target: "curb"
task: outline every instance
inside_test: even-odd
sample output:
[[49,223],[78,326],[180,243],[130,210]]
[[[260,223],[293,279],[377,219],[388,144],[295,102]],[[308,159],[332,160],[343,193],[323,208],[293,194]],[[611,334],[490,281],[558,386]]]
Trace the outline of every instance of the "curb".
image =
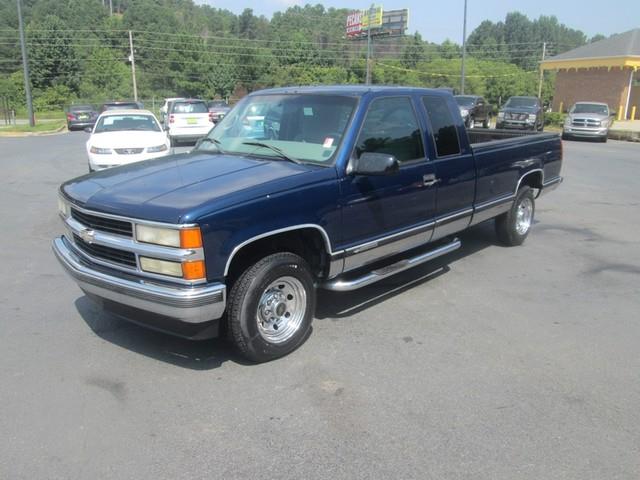
[[54,130],[38,132],[4,132],[0,131],[0,137],[17,138],[24,137],[47,136],[57,135],[68,132],[66,125],[62,125],[62,126]]
[[634,142],[640,142],[640,131],[613,130],[609,130],[608,139],[619,140]]

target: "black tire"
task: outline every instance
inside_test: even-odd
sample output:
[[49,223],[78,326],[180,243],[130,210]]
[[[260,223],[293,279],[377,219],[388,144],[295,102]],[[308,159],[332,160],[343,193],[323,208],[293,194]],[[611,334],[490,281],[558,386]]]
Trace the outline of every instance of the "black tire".
[[173,147],[171,148],[178,146],[178,143],[176,139],[172,137],[169,137],[170,143],[170,147]]
[[486,117],[482,124],[483,128],[487,129],[490,128],[490,117]]
[[[235,282],[229,294],[227,316],[229,335],[241,355],[250,360],[257,363],[269,361],[286,355],[298,348],[309,336],[316,304],[316,294],[313,276],[305,260],[292,253],[276,253],[262,259],[245,270]],[[278,295],[287,291],[284,284],[278,285],[281,281],[292,283],[291,277],[304,289],[304,300],[300,294],[296,299],[283,300],[294,295],[283,296],[273,308],[273,314],[281,309],[280,318],[284,323],[281,332],[287,332],[291,335],[278,341],[272,340],[267,336],[281,334],[267,322],[259,322],[264,317],[260,305],[262,301],[263,308],[267,308],[265,298],[269,298],[269,294]],[[302,312],[289,313],[289,301],[305,308]],[[293,322],[287,325],[285,317]]]
[[563,133],[562,132],[561,139],[564,140],[569,140],[570,137],[567,134]]
[[604,136],[600,138],[600,142],[602,143],[606,143],[608,139],[608,137],[606,136]]
[[[534,216],[535,210],[535,201],[532,189],[528,186],[524,186],[519,189],[514,202],[510,210],[495,218],[495,227],[497,236],[501,243],[507,246],[519,246],[525,241],[530,231]],[[522,225],[518,220],[518,210],[527,202],[529,202],[530,208],[530,214],[529,223],[525,230],[522,230]]]

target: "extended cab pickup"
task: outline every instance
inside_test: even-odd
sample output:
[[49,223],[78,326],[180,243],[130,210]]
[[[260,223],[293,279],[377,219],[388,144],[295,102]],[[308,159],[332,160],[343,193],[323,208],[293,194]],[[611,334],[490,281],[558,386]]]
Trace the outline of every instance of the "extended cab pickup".
[[526,239],[533,222],[535,198],[561,184],[562,141],[556,134],[465,130],[455,99],[446,91],[414,88],[346,86],[271,89],[246,96],[190,153],[128,165],[72,179],[60,187],[59,208],[67,233],[53,241],[54,253],[83,291],[107,310],[130,321],[191,338],[208,338],[224,331],[246,358],[262,362],[290,353],[308,337],[315,308],[317,287],[341,292],[357,289],[461,247],[455,233],[494,217],[498,236],[506,245],[519,245]]

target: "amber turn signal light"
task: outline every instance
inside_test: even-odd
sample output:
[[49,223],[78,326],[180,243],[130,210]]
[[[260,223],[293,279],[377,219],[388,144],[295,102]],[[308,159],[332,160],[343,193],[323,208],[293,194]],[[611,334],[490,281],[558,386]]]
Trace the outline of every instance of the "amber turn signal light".
[[195,227],[193,228],[186,228],[180,230],[180,247],[184,249],[195,248],[202,248],[202,239],[201,232],[199,227]]
[[206,278],[206,273],[204,260],[199,260],[195,261],[186,262],[182,263],[183,278],[186,280],[200,280]]

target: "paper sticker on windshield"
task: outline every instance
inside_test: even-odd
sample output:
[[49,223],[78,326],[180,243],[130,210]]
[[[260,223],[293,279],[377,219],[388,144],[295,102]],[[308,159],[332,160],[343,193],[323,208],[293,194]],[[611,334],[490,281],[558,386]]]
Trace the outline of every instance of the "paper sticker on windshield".
[[313,116],[313,108],[311,107],[305,107],[303,108],[304,116]]
[[114,116],[106,116],[108,117],[104,117],[103,122],[104,125],[107,126],[113,125],[115,119]]
[[333,144],[334,140],[332,137],[326,137],[324,141],[323,146],[325,148],[331,148]]

